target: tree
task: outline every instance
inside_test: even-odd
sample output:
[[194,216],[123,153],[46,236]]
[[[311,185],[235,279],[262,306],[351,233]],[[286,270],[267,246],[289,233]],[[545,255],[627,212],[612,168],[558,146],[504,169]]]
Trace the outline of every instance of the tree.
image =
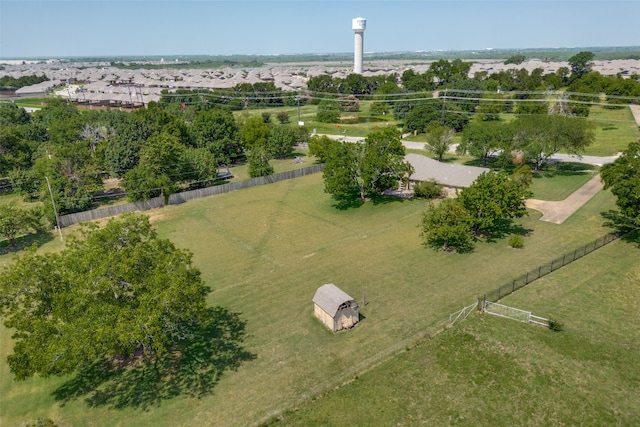
[[453,142],[454,130],[444,126],[438,126],[431,129],[428,136],[426,148],[433,153],[438,156],[438,161],[442,162],[443,156],[446,153]]
[[588,122],[577,118],[555,115],[532,115],[517,118],[512,124],[514,139],[514,148],[523,151],[534,164],[534,171],[538,172],[543,163],[561,150],[570,154],[578,154],[587,147],[592,144],[595,138],[592,125]]
[[425,132],[429,126],[436,125],[446,126],[452,128],[457,132],[461,131],[465,127],[469,120],[467,114],[459,114],[449,109],[454,105],[439,98],[426,101],[421,101],[410,108],[404,117],[405,123],[405,129],[408,131],[416,131],[419,133]]
[[326,162],[335,143],[335,141],[325,135],[320,136],[318,135],[314,135],[310,137],[308,145],[309,147],[309,155],[317,157],[321,162]]
[[431,203],[426,211],[423,215],[421,227],[422,229],[422,237],[425,245],[440,249],[447,251],[457,250],[459,252],[468,252],[472,247],[473,236],[469,228],[470,217],[468,212],[457,199],[445,199],[437,205]]
[[521,217],[527,213],[525,202],[530,194],[526,181],[515,179],[506,174],[491,171],[482,173],[473,184],[460,192],[457,198],[469,214],[469,225],[475,236],[479,236],[484,232],[489,231],[496,225],[499,220]]
[[512,64],[518,65],[522,63],[526,60],[526,56],[521,54],[514,54],[505,60],[504,63],[505,65]]
[[486,166],[488,158],[502,148],[508,147],[511,137],[508,126],[500,122],[491,121],[489,122],[473,122],[463,130],[461,143],[457,146],[456,151],[460,154],[468,153],[478,158],[482,159],[482,167]]
[[612,193],[617,197],[616,204],[631,228],[640,228],[640,141],[629,144],[628,148],[611,164],[604,165],[600,173],[606,189],[611,189]]
[[283,158],[291,154],[298,141],[298,134],[297,129],[291,126],[276,126],[271,132],[266,145],[268,153],[273,157],[278,158]]
[[276,117],[280,124],[288,124],[290,121],[289,113],[285,111],[279,111],[281,112],[277,113]]
[[396,128],[388,127],[381,130],[368,133],[364,143],[353,143],[342,141],[324,141],[323,154],[326,164],[323,174],[325,185],[325,191],[340,200],[347,200],[357,198],[363,203],[369,195],[376,194],[393,186],[407,174],[411,172],[411,166],[404,159],[404,148],[400,140],[400,133]]
[[20,257],[0,274],[0,311],[6,327],[13,329],[14,349],[8,360],[9,368],[18,381],[38,374],[43,377],[66,375],[101,358],[142,356],[144,361],[149,362],[160,356],[185,347],[193,338],[193,330],[206,319],[207,311],[205,299],[207,289],[192,261],[191,253],[177,248],[168,240],[159,238],[145,216],[130,214],[109,221],[102,229],[93,224],[84,225],[79,236],[67,239],[67,245],[62,252],[37,255],[35,249]]
[[26,124],[30,122],[30,117],[24,108],[18,106],[13,103],[2,102],[4,103],[0,103],[0,126],[11,126],[15,125]]
[[190,187],[203,187],[211,184],[218,177],[218,164],[216,159],[212,153],[206,148],[188,148],[182,153],[181,164],[183,170],[181,180],[187,182]]
[[340,118],[340,108],[338,102],[334,100],[321,100],[317,108],[316,118],[319,122],[326,123],[337,123]]
[[269,162],[269,154],[265,146],[256,146],[249,152],[248,157],[248,164],[249,174],[251,178],[270,175],[274,173],[274,169]]
[[42,230],[41,220],[42,216],[42,211],[39,207],[31,208],[23,208],[15,204],[0,204],[0,234],[9,240],[11,246],[16,247],[15,238],[31,229],[37,232]]
[[195,137],[197,147],[209,149],[214,156],[221,162],[226,163],[232,163],[244,154],[244,148],[238,137],[239,130],[236,122],[231,112],[222,108],[217,107],[206,111],[199,112],[196,116],[192,125],[191,130]]
[[158,196],[164,192],[166,196],[175,192],[175,187],[169,177],[165,174],[158,174],[149,164],[140,164],[127,172],[122,180],[121,185],[127,193],[127,199],[133,202],[145,200]]
[[594,58],[594,54],[589,51],[583,51],[576,54],[569,58],[568,62],[571,68],[572,76],[579,78],[591,70],[591,62]]
[[240,132],[241,138],[249,149],[252,149],[258,146],[265,147],[269,138],[271,133],[271,129],[269,125],[263,121],[262,117],[253,116],[246,119],[246,121],[242,124]]

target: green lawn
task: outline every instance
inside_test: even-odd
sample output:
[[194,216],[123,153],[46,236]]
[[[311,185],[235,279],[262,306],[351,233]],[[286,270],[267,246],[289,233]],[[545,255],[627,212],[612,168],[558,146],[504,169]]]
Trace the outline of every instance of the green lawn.
[[530,189],[531,189],[533,198],[551,201],[563,200],[573,193],[593,177],[599,171],[599,167],[578,163],[563,162],[550,165],[545,165],[539,173],[534,175]]
[[553,332],[546,328],[488,315],[475,314],[432,339],[423,342],[373,370],[355,378],[347,385],[289,413],[276,425],[289,426],[368,425],[489,425],[495,426],[622,425],[640,425],[640,354],[637,349],[640,338],[640,319],[637,315],[640,299],[637,289],[640,279],[639,248],[634,244],[617,241],[553,273],[504,299],[502,303],[564,322],[564,332]]
[[[478,244],[474,253],[461,255],[438,253],[421,246],[418,226],[426,202],[383,199],[349,210],[338,210],[323,189],[321,173],[309,176],[203,199],[148,212],[160,234],[194,253],[194,262],[201,269],[203,278],[214,290],[208,301],[240,311],[248,324],[247,349],[258,356],[234,372],[226,372],[210,394],[201,399],[180,397],[153,403],[147,411],[137,407],[89,406],[82,397],[61,407],[50,394],[68,378],[33,379],[17,383],[12,380],[6,364],[0,362],[0,425],[16,425],[40,416],[49,416],[62,425],[89,425],[99,420],[101,425],[248,425],[264,420],[352,377],[354,373],[376,364],[420,338],[426,330],[448,318],[449,313],[471,303],[476,296],[605,233],[599,213],[614,206],[610,192],[601,192],[561,226],[538,221],[540,214],[533,211],[516,224],[528,232],[523,250],[512,250],[504,240]],[[353,330],[333,335],[313,317],[311,299],[316,289],[324,283],[334,283],[360,301],[364,292],[368,303],[362,310],[365,319]],[[11,351],[7,331],[0,334],[2,360]],[[56,250],[60,245],[58,239],[45,244],[42,250]],[[0,257],[0,263],[7,263],[7,255]]]
[[591,108],[588,120],[594,124],[595,128],[595,141],[593,145],[586,149],[584,155],[603,156],[609,156],[614,155],[626,149],[629,143],[640,140],[640,129],[636,123],[630,110],[628,107],[617,109],[606,109],[600,106],[593,106]]

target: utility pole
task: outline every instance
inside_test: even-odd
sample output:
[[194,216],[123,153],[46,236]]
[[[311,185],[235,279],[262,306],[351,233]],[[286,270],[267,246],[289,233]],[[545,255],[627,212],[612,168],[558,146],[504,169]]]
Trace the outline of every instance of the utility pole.
[[442,119],[442,126],[446,125],[445,124],[445,117],[446,105],[446,101],[447,89],[445,89],[444,92],[443,100]]
[[63,237],[61,231],[60,223],[55,202],[53,195],[52,190],[48,176],[45,176],[50,194],[56,220],[56,222],[61,241],[63,241]]

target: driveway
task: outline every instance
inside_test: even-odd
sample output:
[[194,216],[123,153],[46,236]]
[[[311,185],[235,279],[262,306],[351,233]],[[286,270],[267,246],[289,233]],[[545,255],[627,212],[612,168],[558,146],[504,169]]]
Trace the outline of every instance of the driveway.
[[562,223],[603,188],[599,173],[585,184],[565,199],[561,201],[546,201],[534,199],[528,199],[525,207],[540,211],[543,215],[540,220],[558,224]]

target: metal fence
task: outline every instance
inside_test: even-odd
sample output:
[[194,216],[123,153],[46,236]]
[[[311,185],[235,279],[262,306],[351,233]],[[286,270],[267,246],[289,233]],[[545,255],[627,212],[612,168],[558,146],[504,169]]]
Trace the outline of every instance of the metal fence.
[[484,295],[483,299],[486,301],[495,302],[536,280],[568,264],[621,237],[621,233],[608,233],[593,241],[572,251],[567,253],[561,257],[555,259],[549,263],[540,266],[515,279]]
[[[231,183],[173,194],[169,197],[168,202],[169,205],[182,203],[186,201],[239,190],[252,187],[295,178],[320,172],[324,169],[325,164],[318,164],[293,170]],[[142,211],[166,206],[165,201],[163,196],[143,201],[112,206],[60,216],[60,227],[66,227],[81,222],[90,221],[136,211]]]

